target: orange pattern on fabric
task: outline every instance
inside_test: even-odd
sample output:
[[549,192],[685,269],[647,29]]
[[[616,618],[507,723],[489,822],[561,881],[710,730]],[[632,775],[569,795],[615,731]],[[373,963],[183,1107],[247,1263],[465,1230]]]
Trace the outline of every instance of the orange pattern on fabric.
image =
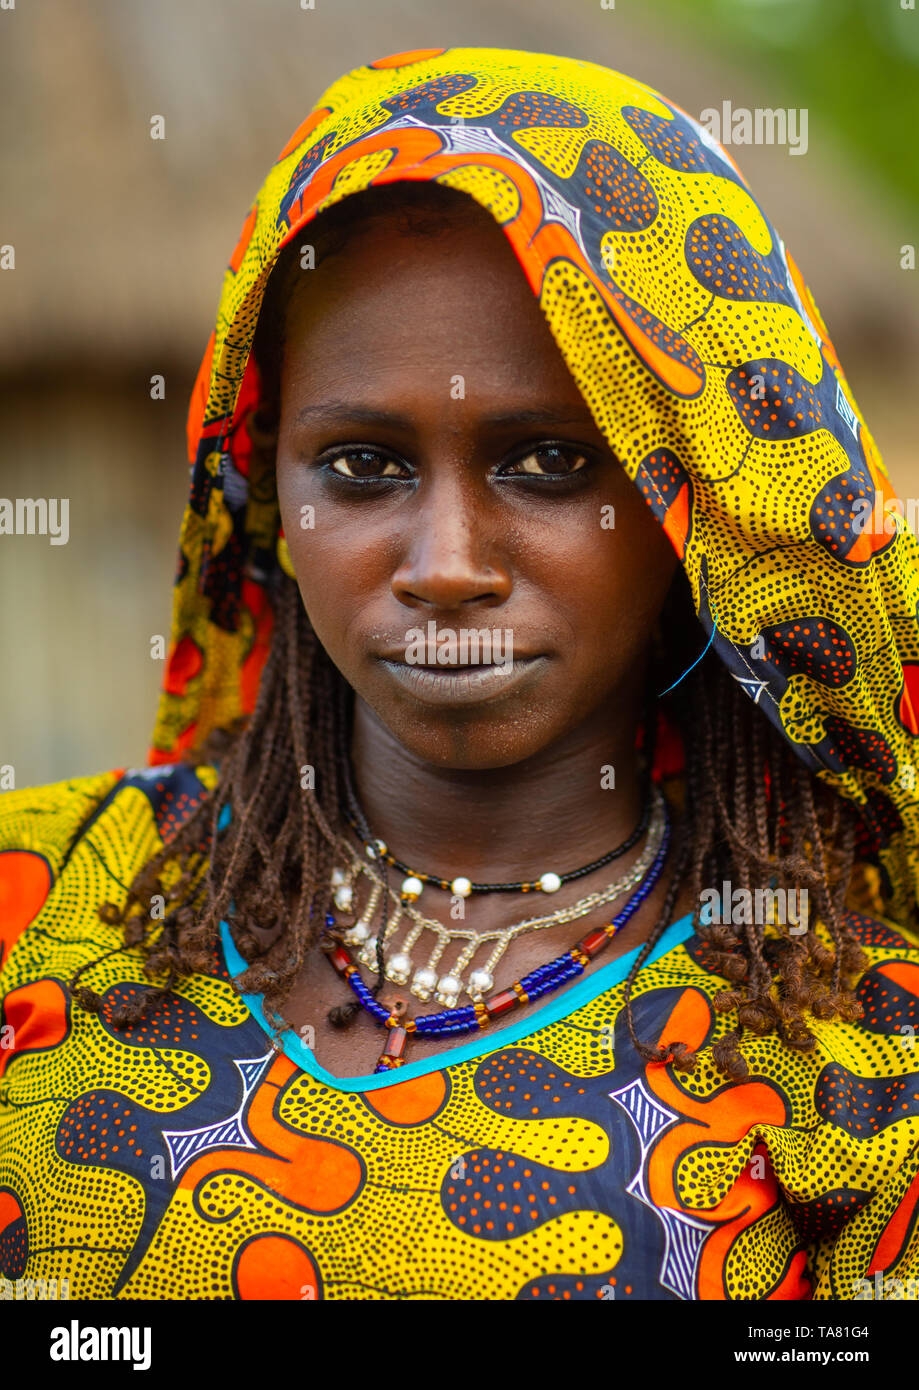
[[442,1073],[435,1072],[368,1093],[367,1104],[378,1114],[391,1123],[406,1125],[414,1125],[430,1119],[438,1112],[446,1096],[446,1083]]
[[272,1235],[257,1237],[242,1249],[238,1258],[235,1271],[235,1284],[237,1295],[241,1300],[301,1300],[315,1298],[318,1285],[317,1273],[313,1262],[304,1250],[288,1237]]
[[67,1033],[67,997],[59,983],[51,979],[41,979],[11,992],[4,1001],[4,1024],[12,1029],[13,1042],[12,1047],[0,1049],[0,1076],[17,1057],[27,1052],[53,1048],[65,1038]]
[[281,1123],[273,1111],[279,1092],[293,1071],[293,1065],[285,1056],[277,1060],[253,1096],[247,1115],[248,1129],[260,1147],[268,1152],[247,1155],[241,1160],[238,1153],[216,1149],[203,1158],[197,1159],[185,1172],[180,1185],[184,1188],[195,1189],[205,1175],[219,1172],[229,1164],[263,1182],[277,1192],[294,1198],[299,1206],[314,1212],[331,1212],[348,1204],[359,1190],[364,1177],[361,1162],[351,1148],[340,1143],[299,1135]]
[[29,850],[9,850],[0,854],[0,964],[10,951],[21,933],[39,912],[46,899],[51,886],[51,872],[47,861],[41,856]]

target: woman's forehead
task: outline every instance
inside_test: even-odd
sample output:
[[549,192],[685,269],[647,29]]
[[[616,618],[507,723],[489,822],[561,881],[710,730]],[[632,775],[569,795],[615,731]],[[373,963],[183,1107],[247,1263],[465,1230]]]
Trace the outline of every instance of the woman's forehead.
[[568,369],[523,272],[500,227],[484,212],[480,218],[464,219],[441,230],[437,236],[408,232],[395,215],[380,219],[312,269],[298,270],[289,282],[285,313],[285,355],[289,363],[309,356],[311,378],[327,378],[356,360],[392,378],[447,367],[459,372],[469,367],[503,377],[511,369],[519,375],[527,368],[571,382]]
[[379,195],[344,217],[350,203],[359,204],[361,195],[345,200],[307,226],[285,251],[276,269],[289,299],[302,298],[307,305],[310,286],[344,286],[359,280],[363,288],[373,281],[421,266],[427,271],[447,259],[458,280],[463,272],[482,276],[502,269],[508,278],[526,282],[510,243],[493,217],[472,198],[437,185],[399,183],[370,191]]

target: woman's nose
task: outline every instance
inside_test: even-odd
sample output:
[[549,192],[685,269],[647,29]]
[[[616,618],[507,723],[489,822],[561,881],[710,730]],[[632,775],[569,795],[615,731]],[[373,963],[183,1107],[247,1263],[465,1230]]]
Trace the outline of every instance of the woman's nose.
[[489,523],[481,499],[472,497],[472,488],[454,476],[424,486],[402,539],[399,563],[391,578],[392,590],[396,597],[410,608],[422,605],[445,610],[477,602],[495,605],[507,600],[513,584],[503,548],[498,538],[498,528]]

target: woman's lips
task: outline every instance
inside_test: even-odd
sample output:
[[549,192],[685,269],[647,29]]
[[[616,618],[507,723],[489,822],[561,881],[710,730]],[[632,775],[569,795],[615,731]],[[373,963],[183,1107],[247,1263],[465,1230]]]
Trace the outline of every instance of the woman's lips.
[[518,689],[520,685],[546,664],[546,657],[518,657],[506,665],[426,666],[384,659],[380,663],[401,685],[423,703],[433,705],[454,705],[482,703]]

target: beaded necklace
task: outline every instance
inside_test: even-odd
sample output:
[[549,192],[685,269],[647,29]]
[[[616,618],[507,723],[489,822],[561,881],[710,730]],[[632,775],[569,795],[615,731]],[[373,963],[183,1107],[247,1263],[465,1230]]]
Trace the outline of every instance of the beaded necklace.
[[[474,882],[463,874],[447,880],[411,867],[394,856],[384,841],[376,838],[364,844],[368,857],[383,861],[404,875],[400,892],[406,901],[414,901],[421,895],[424,885],[434,885],[457,896],[466,897],[474,893],[511,892],[539,892],[550,894],[557,892],[563,885],[588,875],[619,858],[636,844],[647,826],[651,804],[647,800],[643,805],[639,820],[632,832],[622,843],[598,858],[578,868],[560,874],[554,871],[546,871],[533,880],[498,883]],[[362,816],[349,786],[349,798],[352,813],[347,820],[359,835]]]
[[[573,947],[513,983],[511,987],[469,1005],[432,1014],[409,1017],[402,1001],[390,1008],[378,1002],[362,978],[358,967],[344,943],[327,937],[320,943],[334,969],[348,984],[360,1005],[378,1024],[389,1030],[389,1037],[373,1073],[381,1073],[403,1066],[409,1038],[453,1036],[483,1029],[492,1021],[512,1009],[520,1008],[560,988],[584,972],[591,960],[602,953],[651,892],[662,873],[670,842],[670,823],[664,802],[660,844],[654,859],[636,890],[610,923],[587,934]],[[336,927],[334,914],[328,913],[325,927],[330,931]]]
[[[410,983],[410,992],[423,1002],[435,995],[437,1002],[451,1009],[464,992],[474,1000],[493,989],[495,969],[513,939],[523,934],[570,922],[619,897],[641,883],[659,846],[664,823],[664,803],[661,793],[653,787],[648,801],[655,807],[648,843],[635,863],[615,880],[566,907],[547,914],[533,916],[500,929],[477,932],[464,927],[446,926],[438,919],[421,914],[404,892],[389,888],[383,875],[343,841],[341,847],[344,858],[351,862],[347,872],[334,867],[331,878],[332,897],[337,909],[352,912],[356,877],[365,875],[372,885],[367,903],[357,922],[343,929],[343,944],[358,948],[357,961],[375,974],[379,972],[378,946],[388,947],[406,918],[410,926],[396,949],[383,962],[384,977],[397,984]],[[388,920],[384,902],[382,937],[372,936],[370,924],[386,892],[390,905]],[[412,952],[422,939],[433,942],[421,967],[414,966]],[[446,971],[440,969],[441,958],[454,946],[460,947],[459,955]],[[466,974],[474,959],[487,949],[489,957]]]

